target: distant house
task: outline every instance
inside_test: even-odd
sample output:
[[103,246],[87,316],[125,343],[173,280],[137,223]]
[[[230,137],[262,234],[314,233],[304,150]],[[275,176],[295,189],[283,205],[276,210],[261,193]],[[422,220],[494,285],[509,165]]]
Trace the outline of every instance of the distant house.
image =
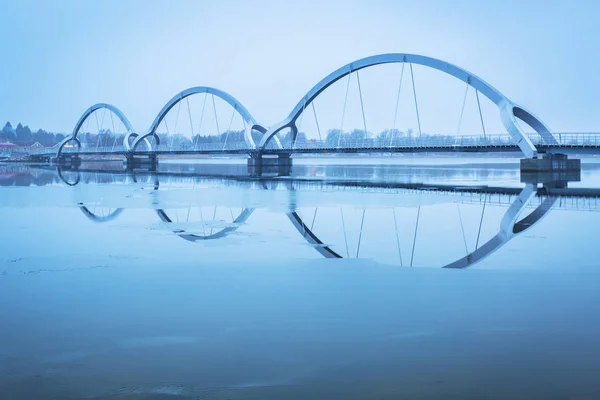
[[38,153],[43,151],[47,148],[40,143],[36,141],[36,142],[30,145],[29,148],[32,153]]
[[29,142],[7,143],[0,143],[0,152],[5,153],[9,155],[16,156],[20,156],[29,154],[45,152],[47,150],[45,146],[40,143],[36,141],[37,142]]

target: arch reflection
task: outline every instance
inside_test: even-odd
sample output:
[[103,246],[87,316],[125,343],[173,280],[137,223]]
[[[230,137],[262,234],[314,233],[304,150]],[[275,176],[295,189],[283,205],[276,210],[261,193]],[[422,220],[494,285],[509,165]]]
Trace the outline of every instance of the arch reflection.
[[[525,232],[540,222],[553,208],[558,200],[557,196],[545,195],[537,206],[532,203],[533,199],[539,199],[537,185],[530,183],[521,188],[504,213],[495,234],[488,240],[463,256],[443,265],[443,268],[467,268],[481,261],[495,252],[515,237]],[[259,186],[254,179],[251,184],[265,191],[275,191],[283,189],[288,195],[288,210],[284,212],[297,233],[324,258],[348,258],[349,254],[344,255],[327,241],[319,232],[314,230],[314,221],[305,221],[296,203],[296,193],[306,182],[290,180],[260,180]],[[251,207],[242,208],[239,213],[231,214],[231,221],[226,221],[223,227],[210,227],[199,233],[180,224],[169,209],[162,207],[153,209],[160,221],[175,234],[186,241],[194,242],[224,238],[234,233],[247,222],[256,209]],[[98,223],[113,221],[121,215],[124,209],[118,208],[100,215],[88,206],[79,203],[79,208],[88,219]],[[59,172],[59,176],[68,186],[75,186],[82,181],[79,171],[71,171],[66,179],[64,174]],[[145,181],[152,184],[152,191],[157,194],[160,187],[160,178],[158,174],[148,174]],[[139,178],[135,173],[122,174],[124,180],[139,182]],[[417,192],[428,192],[427,188],[412,188]],[[361,187],[377,187],[376,184],[361,184]],[[153,205],[161,205],[153,194]],[[530,210],[534,210],[522,217],[526,209]]]

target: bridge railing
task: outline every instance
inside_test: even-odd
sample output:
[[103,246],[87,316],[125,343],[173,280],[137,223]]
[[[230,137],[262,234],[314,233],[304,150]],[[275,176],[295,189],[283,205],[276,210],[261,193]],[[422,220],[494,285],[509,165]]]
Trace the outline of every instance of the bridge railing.
[[[364,149],[425,148],[450,147],[515,146],[514,140],[506,133],[504,134],[472,135],[453,136],[445,135],[436,135],[408,136],[388,138],[384,137],[343,137],[339,140],[299,140],[292,145],[288,143],[283,143],[283,147],[293,152],[294,149],[349,149],[353,150]],[[245,141],[232,141],[225,143],[170,143],[162,144],[153,147],[153,151],[168,152],[240,150],[250,150]],[[554,134],[559,146],[600,146],[600,133],[565,133],[559,132]],[[123,152],[123,148],[119,146],[97,146],[92,144],[82,143],[81,150],[74,146],[63,148],[64,153],[84,152],[89,153],[100,153]],[[542,138],[537,134],[531,133],[527,135],[535,145],[542,145]],[[40,149],[39,153],[47,153],[49,149]],[[30,154],[37,154],[33,150]],[[141,147],[140,152],[145,150]]]
[[411,137],[385,138],[343,138],[338,141],[334,140],[309,140],[295,143],[292,149],[308,149],[313,148],[317,149],[346,148],[350,149],[387,148],[391,149],[396,148],[428,148],[458,146],[506,146],[514,144],[511,138],[508,134],[498,134],[500,135],[474,136],[445,136],[427,135]]
[[558,133],[553,133],[559,144],[565,146],[600,146],[600,133],[591,132],[573,133],[566,133],[556,132]]

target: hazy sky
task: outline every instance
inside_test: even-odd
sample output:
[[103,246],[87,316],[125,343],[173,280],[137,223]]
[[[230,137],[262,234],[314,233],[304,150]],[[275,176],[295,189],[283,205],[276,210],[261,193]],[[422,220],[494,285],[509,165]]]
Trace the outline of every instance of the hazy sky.
[[273,124],[284,118],[299,99],[320,79],[335,69],[358,58],[379,53],[406,52],[428,55],[455,63],[485,79],[514,101],[530,109],[557,131],[600,130],[600,57],[600,1],[484,1],[477,0],[413,1],[229,1],[9,1],[2,3],[2,22],[0,26],[0,121],[24,122],[34,129],[41,128],[57,131],[70,131],[82,112],[93,103],[108,102],[122,108],[138,131],[146,129],[165,102],[178,92],[191,86],[204,85],[218,87],[234,95],[265,125]]

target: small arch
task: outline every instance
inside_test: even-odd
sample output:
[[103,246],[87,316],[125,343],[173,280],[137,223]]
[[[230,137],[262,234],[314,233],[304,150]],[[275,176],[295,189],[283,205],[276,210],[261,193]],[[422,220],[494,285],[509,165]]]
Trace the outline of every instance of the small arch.
[[[241,225],[245,223],[246,221],[254,211],[254,208],[244,208],[237,218],[232,222],[233,226],[226,227],[215,233],[207,235],[201,235],[189,233],[182,229],[173,230],[173,232],[183,239],[192,242],[217,239],[225,237],[237,231]],[[157,209],[156,212],[160,219],[166,223],[173,223],[171,219],[163,209]]]
[[149,137],[154,137],[158,145],[160,141],[156,131],[162,121],[171,109],[182,100],[192,95],[204,93],[211,94],[223,100],[233,107],[241,116],[244,120],[246,124],[244,136],[247,145],[252,149],[257,148],[252,135],[252,130],[255,129],[261,131],[260,128],[266,132],[266,129],[259,125],[250,113],[239,101],[229,94],[225,92],[215,88],[204,86],[199,86],[187,89],[179,93],[166,103],[155,118],[147,132],[139,136],[134,140],[131,151],[135,151],[141,141]]
[[61,142],[57,151],[57,157],[60,157],[64,147],[69,141],[76,141],[78,145],[78,149],[81,149],[81,144],[77,137],[80,130],[84,123],[91,114],[100,109],[106,109],[115,114],[123,124],[127,132],[125,137],[124,144],[126,147],[127,140],[127,136],[134,132],[131,124],[125,115],[116,107],[110,104],[104,103],[97,103],[88,108],[82,115],[77,122],[73,130],[72,134]]

